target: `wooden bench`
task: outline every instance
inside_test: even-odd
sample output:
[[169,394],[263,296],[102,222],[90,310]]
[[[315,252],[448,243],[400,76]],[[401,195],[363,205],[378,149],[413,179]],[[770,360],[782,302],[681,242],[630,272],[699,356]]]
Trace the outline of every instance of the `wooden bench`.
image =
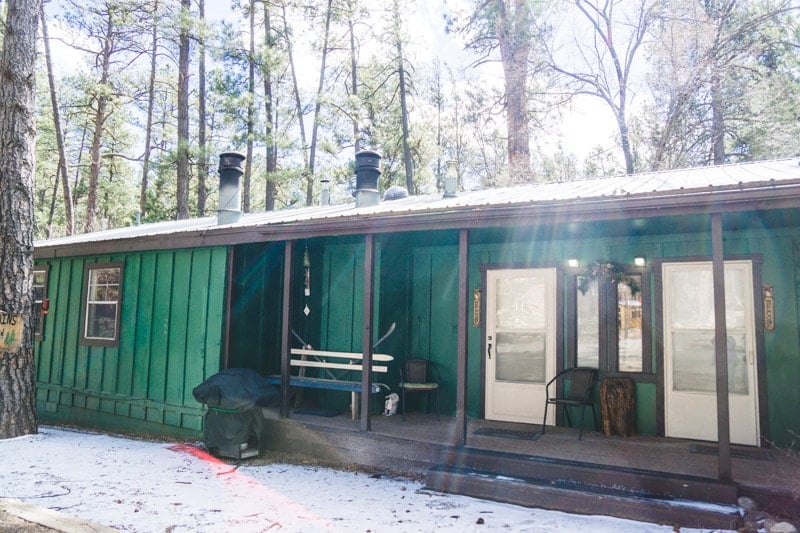
[[[344,379],[337,376],[336,371],[356,371],[361,372],[363,368],[362,361],[363,353],[330,351],[294,348],[291,351],[290,363],[291,367],[299,369],[298,374],[289,376],[289,385],[294,387],[315,388],[351,392],[351,415],[353,419],[358,419],[358,396],[361,391],[362,381],[358,380]],[[377,373],[388,373],[388,365],[379,363],[387,363],[393,360],[393,356],[385,354],[373,354],[371,370]],[[327,377],[308,377],[304,374],[308,368],[322,369]],[[386,384],[372,382],[370,392],[374,394],[390,389]],[[267,381],[274,384],[281,384],[281,376],[277,375],[266,376]]]

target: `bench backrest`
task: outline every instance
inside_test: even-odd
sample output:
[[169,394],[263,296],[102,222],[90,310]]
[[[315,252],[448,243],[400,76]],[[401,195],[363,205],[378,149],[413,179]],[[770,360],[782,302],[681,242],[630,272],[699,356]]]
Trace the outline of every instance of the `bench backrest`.
[[[293,348],[291,351],[291,356],[290,362],[292,366],[343,370],[360,371],[364,368],[361,363],[364,354],[353,352],[341,352]],[[388,365],[374,364],[376,362],[389,362],[393,360],[392,356],[385,354],[372,354],[373,365],[370,369],[374,372],[384,373],[388,372]]]

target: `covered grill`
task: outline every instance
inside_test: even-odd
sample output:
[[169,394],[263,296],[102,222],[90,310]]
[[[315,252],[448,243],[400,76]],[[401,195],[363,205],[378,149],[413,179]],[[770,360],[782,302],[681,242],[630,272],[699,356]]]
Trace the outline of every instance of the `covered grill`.
[[269,407],[278,405],[280,398],[279,390],[267,382],[258,372],[248,369],[235,368],[222,371],[210,377],[193,389],[193,395],[198,402],[205,404],[208,408],[204,418],[204,443],[207,450],[216,455],[239,459],[257,456],[261,452],[264,429],[264,420],[261,407]]

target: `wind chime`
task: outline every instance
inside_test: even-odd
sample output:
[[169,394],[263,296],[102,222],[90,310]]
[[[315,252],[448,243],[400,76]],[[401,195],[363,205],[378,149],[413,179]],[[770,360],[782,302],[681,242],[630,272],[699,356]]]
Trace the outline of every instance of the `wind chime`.
[[[310,262],[307,244],[304,253],[303,263],[304,273],[304,296],[309,298],[310,294]],[[310,311],[307,300],[304,309],[304,313],[307,317],[310,313]]]

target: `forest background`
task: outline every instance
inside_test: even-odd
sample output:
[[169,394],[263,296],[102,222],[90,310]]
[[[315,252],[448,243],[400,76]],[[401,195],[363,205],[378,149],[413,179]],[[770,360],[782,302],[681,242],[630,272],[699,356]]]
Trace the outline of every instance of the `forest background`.
[[216,208],[217,154],[233,150],[246,154],[242,207],[245,212],[281,209],[317,204],[324,179],[329,182],[332,203],[352,202],[354,154],[361,149],[374,149],[383,156],[382,190],[398,184],[414,195],[438,190],[449,161],[454,161],[461,189],[482,189],[521,183],[576,180],[607,175],[800,155],[800,28],[797,2],[784,0],[213,0],[51,0],[42,6],[39,50],[35,198],[37,240],[140,223],[211,215]]

